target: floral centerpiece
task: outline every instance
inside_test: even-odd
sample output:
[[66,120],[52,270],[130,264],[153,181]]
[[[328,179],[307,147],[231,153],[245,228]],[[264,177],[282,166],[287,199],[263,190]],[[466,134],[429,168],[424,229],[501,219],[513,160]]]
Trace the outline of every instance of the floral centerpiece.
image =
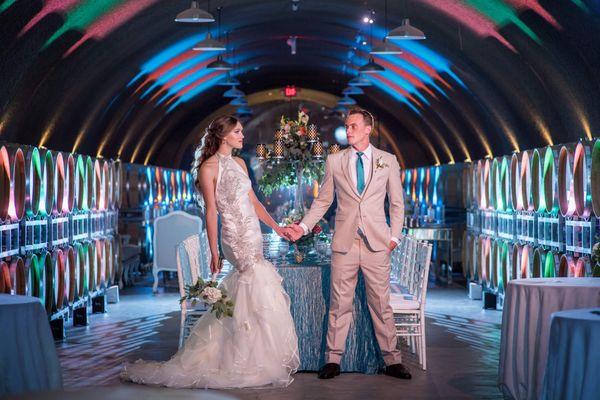
[[303,193],[304,189],[304,180],[311,182],[315,180],[320,182],[324,174],[324,165],[323,161],[324,149],[315,124],[308,125],[309,117],[302,109],[298,114],[297,119],[292,119],[282,116],[279,124],[279,128],[275,133],[273,146],[269,150],[265,144],[257,145],[257,155],[263,162],[264,170],[259,182],[259,187],[262,193],[268,196],[278,189],[285,187],[296,186],[296,193],[294,203],[294,210],[304,211]]
[[208,306],[212,306],[210,311],[216,314],[217,319],[219,319],[223,316],[232,317],[234,308],[234,302],[228,298],[227,291],[222,287],[219,288],[217,282],[212,280],[206,281],[199,277],[197,281],[194,285],[186,285],[185,290],[185,296],[181,297],[180,304],[186,301],[191,301],[193,307],[199,301],[203,301]]

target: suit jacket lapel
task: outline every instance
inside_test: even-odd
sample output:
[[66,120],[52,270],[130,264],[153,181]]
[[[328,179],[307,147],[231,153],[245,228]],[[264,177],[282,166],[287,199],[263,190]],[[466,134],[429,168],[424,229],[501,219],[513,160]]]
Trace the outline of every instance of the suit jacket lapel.
[[[354,183],[350,175],[349,169],[349,165],[351,158],[350,156],[352,152],[352,148],[350,147],[346,149],[341,161],[342,167],[342,171],[345,177],[348,184],[352,189],[353,192],[357,198],[361,198]],[[364,189],[363,192],[364,194]]]

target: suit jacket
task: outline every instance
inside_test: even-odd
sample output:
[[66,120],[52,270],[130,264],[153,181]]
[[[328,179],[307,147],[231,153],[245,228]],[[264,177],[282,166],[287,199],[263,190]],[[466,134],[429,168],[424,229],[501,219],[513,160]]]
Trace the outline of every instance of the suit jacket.
[[[387,250],[391,237],[400,238],[404,219],[404,207],[403,190],[400,177],[400,168],[395,155],[373,147],[371,174],[361,195],[349,175],[349,165],[352,148],[350,147],[336,154],[329,155],[326,162],[325,173],[318,196],[314,201],[302,221],[310,231],[326,212],[337,195],[337,205],[335,221],[335,231],[332,244],[332,251],[347,252],[351,247],[359,226],[373,251]],[[386,194],[389,198],[389,209],[391,228],[387,223],[385,215],[384,205]]]

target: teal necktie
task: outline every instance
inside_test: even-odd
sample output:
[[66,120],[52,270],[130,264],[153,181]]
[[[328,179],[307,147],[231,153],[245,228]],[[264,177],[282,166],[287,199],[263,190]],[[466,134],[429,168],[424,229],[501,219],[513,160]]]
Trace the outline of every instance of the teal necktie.
[[362,157],[364,153],[362,152],[357,152],[356,170],[357,176],[357,189],[359,194],[361,194],[364,189],[365,184],[364,179],[364,167]]

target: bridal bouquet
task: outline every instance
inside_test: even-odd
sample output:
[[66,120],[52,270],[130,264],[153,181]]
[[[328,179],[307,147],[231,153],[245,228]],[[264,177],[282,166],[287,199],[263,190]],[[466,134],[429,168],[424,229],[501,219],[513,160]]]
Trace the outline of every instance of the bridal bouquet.
[[186,285],[185,291],[186,295],[180,298],[180,304],[187,300],[191,301],[193,307],[200,300],[206,304],[211,306],[211,312],[215,312],[217,319],[219,319],[223,316],[233,317],[234,302],[228,298],[227,290],[217,287],[217,282],[212,280],[206,281],[199,277],[195,285]]

